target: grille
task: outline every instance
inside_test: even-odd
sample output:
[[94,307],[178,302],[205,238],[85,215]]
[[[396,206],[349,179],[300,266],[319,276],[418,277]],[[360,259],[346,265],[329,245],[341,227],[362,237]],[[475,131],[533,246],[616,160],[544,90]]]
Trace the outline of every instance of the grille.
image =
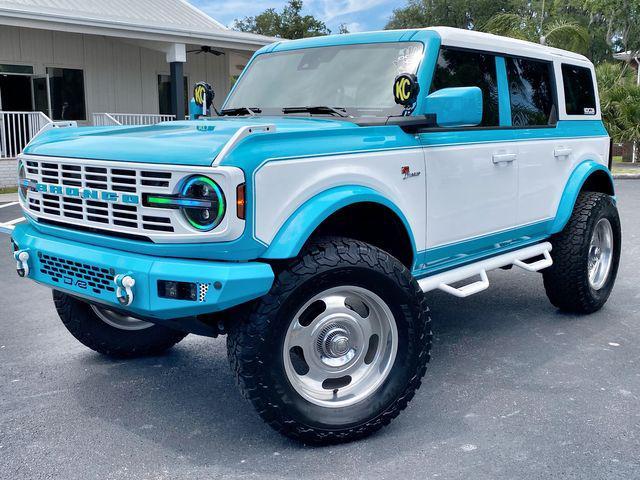
[[[150,212],[142,206],[116,202],[108,202],[93,198],[66,197],[42,192],[28,192],[27,208],[36,215],[90,227],[116,230],[133,233],[170,233],[175,231],[170,213],[155,209]],[[148,170],[97,165],[34,160],[28,159],[25,163],[27,177],[40,183],[98,191],[116,192],[120,195],[136,195],[141,200],[142,192],[167,193],[171,191],[173,173],[166,171]]]
[[89,290],[98,295],[105,295],[115,292],[114,281],[115,274],[113,270],[94,265],[77,262],[65,258],[52,256],[45,254],[39,253],[40,271],[43,275],[49,276],[53,282],[61,285],[74,286],[78,288]]

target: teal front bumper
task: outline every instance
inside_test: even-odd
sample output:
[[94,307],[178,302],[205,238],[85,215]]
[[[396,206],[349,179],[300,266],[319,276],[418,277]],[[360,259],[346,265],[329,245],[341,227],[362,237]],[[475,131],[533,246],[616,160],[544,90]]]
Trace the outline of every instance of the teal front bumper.
[[[41,284],[98,303],[130,312],[134,315],[152,319],[167,320],[217,312],[236,306],[266,294],[273,284],[274,274],[269,264],[257,262],[238,263],[154,257],[94,246],[49,236],[40,232],[30,225],[23,224],[16,227],[11,238],[18,250],[27,253],[27,277]],[[158,293],[158,281],[166,281],[196,283],[199,297],[195,300],[179,300],[160,297]],[[119,276],[129,276],[135,280],[131,304],[125,307],[118,301],[115,279]]]

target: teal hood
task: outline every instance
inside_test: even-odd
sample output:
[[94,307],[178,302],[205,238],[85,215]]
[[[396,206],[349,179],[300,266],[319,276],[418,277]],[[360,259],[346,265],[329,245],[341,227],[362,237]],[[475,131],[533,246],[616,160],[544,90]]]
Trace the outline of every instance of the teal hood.
[[150,126],[88,127],[52,129],[41,134],[24,150],[24,154],[58,157],[131,162],[200,166],[210,166],[223,147],[239,129],[245,126],[276,125],[276,133],[313,131],[333,129],[355,128],[352,122],[321,118],[281,117],[263,117],[253,118],[243,117],[190,121],[168,122]]

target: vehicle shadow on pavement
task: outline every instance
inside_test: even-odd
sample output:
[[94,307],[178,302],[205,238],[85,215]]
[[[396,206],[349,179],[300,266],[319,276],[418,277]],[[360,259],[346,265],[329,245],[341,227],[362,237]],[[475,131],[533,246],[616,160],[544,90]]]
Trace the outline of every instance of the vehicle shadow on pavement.
[[[404,415],[367,441],[384,443],[388,437],[405,437],[407,441],[414,441],[416,428],[421,431],[422,443],[446,443],[448,439],[463,434],[488,415],[496,416],[494,410],[509,415],[518,410],[513,405],[520,396],[545,395],[565,387],[540,375],[538,369],[555,357],[567,355],[568,342],[575,342],[575,335],[587,337],[598,332],[598,315],[582,318],[559,314],[547,301],[538,276],[530,289],[523,289],[520,281],[504,272],[491,274],[497,288],[466,300],[460,300],[438,293],[429,295],[435,333],[432,360],[422,387]],[[189,338],[165,356],[131,361],[112,361],[89,352],[81,358],[82,365],[90,372],[75,389],[78,403],[88,416],[95,417],[185,456],[198,465],[233,461],[303,448],[301,444],[289,440],[271,431],[238,393],[226,360],[224,339]],[[355,449],[358,443],[334,448]]]

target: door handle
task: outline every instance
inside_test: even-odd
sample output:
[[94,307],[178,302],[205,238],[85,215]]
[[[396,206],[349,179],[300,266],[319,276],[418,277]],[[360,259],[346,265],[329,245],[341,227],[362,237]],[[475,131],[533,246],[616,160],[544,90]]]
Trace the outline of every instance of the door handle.
[[494,164],[507,163],[511,163],[517,160],[517,154],[513,153],[508,153],[510,154],[494,154],[492,159]]
[[554,151],[554,156],[557,158],[570,156],[572,152],[572,148],[559,147],[561,148],[556,148]]

